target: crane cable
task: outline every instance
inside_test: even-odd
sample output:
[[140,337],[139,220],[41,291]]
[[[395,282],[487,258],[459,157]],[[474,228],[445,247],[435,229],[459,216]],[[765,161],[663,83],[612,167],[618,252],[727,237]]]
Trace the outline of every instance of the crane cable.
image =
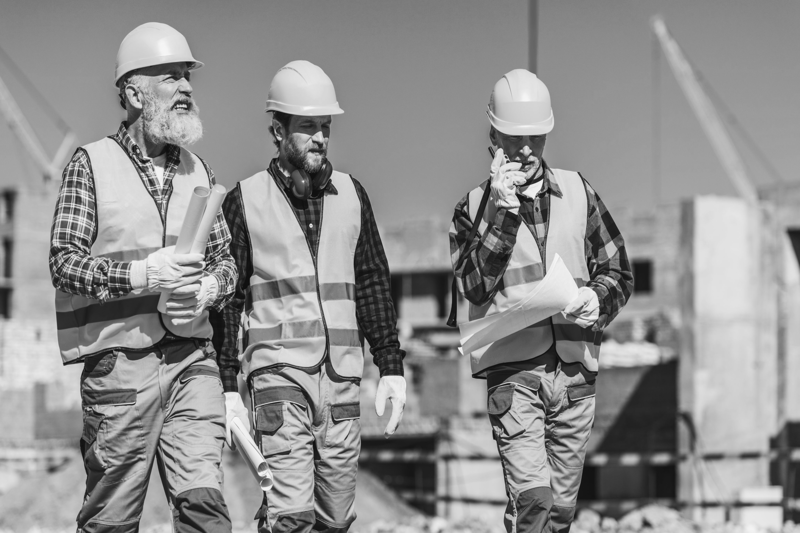
[[66,122],[56,109],[48,101],[35,85],[4,49],[0,45],[0,58],[30,93],[40,106],[55,123],[62,133],[68,133],[72,131]]

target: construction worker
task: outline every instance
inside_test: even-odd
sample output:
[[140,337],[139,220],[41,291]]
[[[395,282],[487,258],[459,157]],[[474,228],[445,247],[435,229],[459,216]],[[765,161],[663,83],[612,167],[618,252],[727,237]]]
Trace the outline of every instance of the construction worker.
[[[578,173],[550,168],[542,159],[546,136],[555,126],[548,89],[534,73],[520,69],[509,72],[495,84],[488,106],[491,144],[497,148],[488,179],[458,202],[450,230],[451,253],[459,289],[469,302],[469,320],[501,313],[523,300],[544,276],[558,253],[580,288],[577,296],[563,312],[470,354],[473,376],[488,381],[488,413],[501,459],[508,499],[504,522],[508,532],[567,532],[573,519],[586,449],[594,416],[598,353],[603,329],[625,305],[632,289],[632,275],[622,237],[606,208],[593,188]],[[478,213],[486,187],[489,195],[484,213]]]
[[[360,450],[359,387],[363,366],[363,336],[368,342],[380,375],[375,401],[378,414],[382,416],[387,398],[392,401],[392,414],[384,432],[387,437],[395,432],[403,413],[406,386],[390,288],[390,273],[367,192],[357,180],[334,170],[327,156],[332,117],[341,113],[332,81],[320,67],[306,61],[292,61],[277,71],[269,89],[266,111],[273,113],[269,130],[279,151],[266,170],[240,182],[226,198],[222,208],[232,234],[231,251],[240,273],[234,297],[222,313],[212,315],[230,418],[247,415],[237,393],[237,377],[240,367],[249,388],[256,440],[274,476],[274,489],[265,495],[257,515],[259,532],[318,531],[346,531],[356,517],[354,507],[357,465]],[[242,354],[238,355],[237,340],[242,312],[246,311]]]
[[[154,458],[172,511],[176,532],[231,532],[231,524],[221,490],[221,453],[225,435],[225,411],[223,391],[211,338],[208,308],[221,308],[232,295],[237,275],[229,250],[230,236],[222,214],[218,214],[204,255],[172,253],[194,188],[213,186],[215,177],[206,162],[184,148],[201,138],[202,131],[189,74],[204,64],[194,59],[184,36],[168,25],[149,22],[134,29],[122,41],[117,56],[115,82],[126,118],[114,135],[78,148],[65,170],[52,227],[49,263],[56,296],[58,339],[64,364],[82,363],[83,432],[80,444],[87,475],[86,494],[77,520],[79,532],[137,532]],[[157,308],[161,293],[170,294],[163,314]]]

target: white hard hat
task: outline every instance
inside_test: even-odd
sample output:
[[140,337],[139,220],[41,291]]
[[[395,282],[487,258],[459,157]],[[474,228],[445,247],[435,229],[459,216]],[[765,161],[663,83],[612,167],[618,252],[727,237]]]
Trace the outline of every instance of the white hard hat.
[[488,106],[487,114],[490,122],[495,129],[507,135],[541,135],[551,132],[554,126],[554,120],[549,91],[543,82],[534,74],[524,69],[515,69],[504,75],[495,85]]
[[115,74],[115,86],[126,73],[145,67],[176,62],[186,62],[191,70],[198,69],[204,65],[193,57],[185,37],[179,32],[170,26],[162,23],[150,22],[141,25],[132,30],[121,42],[117,55]]
[[335,115],[345,113],[339,106],[332,81],[321,68],[307,61],[297,60],[289,63],[277,71],[271,83],[267,98],[266,107],[267,112],[280,112],[293,115],[310,116]]

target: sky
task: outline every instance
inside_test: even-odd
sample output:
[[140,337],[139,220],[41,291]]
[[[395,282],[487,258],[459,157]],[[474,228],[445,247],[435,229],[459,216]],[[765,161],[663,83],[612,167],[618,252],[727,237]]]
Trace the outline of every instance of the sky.
[[[334,117],[329,156],[336,169],[352,174],[367,187],[378,221],[383,227],[421,218],[450,219],[455,202],[488,175],[488,122],[484,113],[493,84],[507,71],[528,66],[528,0],[324,0],[199,2],[187,0],[151,0],[115,2],[104,0],[0,0],[0,44],[76,133],[82,145],[114,132],[123,117],[113,84],[114,61],[120,41],[134,27],[149,20],[168,23],[186,35],[195,57],[206,66],[193,74],[192,83],[206,134],[192,149],[213,166],[219,182],[228,187],[266,167],[274,152],[264,107],[270,80],[282,65],[300,58],[320,65],[333,80],[344,115]],[[556,127],[549,136],[544,157],[552,167],[581,171],[609,206],[648,209],[698,194],[735,194],[662,56],[655,55],[649,19],[660,12],[675,38],[748,135],[754,139],[784,181],[798,181],[800,114],[797,104],[800,2],[776,0],[582,0],[539,0],[537,71],[552,93]],[[0,74],[51,154],[59,142],[58,131],[27,90],[2,63]],[[8,128],[0,125],[0,155],[5,163],[2,184],[41,179]],[[738,143],[755,183],[768,185],[773,180],[743,143]]]

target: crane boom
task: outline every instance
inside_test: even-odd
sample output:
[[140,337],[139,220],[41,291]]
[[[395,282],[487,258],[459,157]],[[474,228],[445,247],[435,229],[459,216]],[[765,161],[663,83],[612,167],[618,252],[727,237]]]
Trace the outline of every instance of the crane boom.
[[651,21],[652,28],[659,42],[674,75],[710,142],[719,160],[740,196],[749,203],[754,204],[758,202],[758,194],[754,184],[747,174],[745,167],[715,107],[703,89],[691,65],[678,44],[669,32],[661,16],[655,16]]
[[8,88],[0,77],[0,113],[4,117],[10,128],[20,141],[44,175],[45,180],[49,180],[60,172],[69,150],[72,146],[76,137],[72,131],[67,131],[63,140],[52,161],[48,156],[46,151],[8,89]]

